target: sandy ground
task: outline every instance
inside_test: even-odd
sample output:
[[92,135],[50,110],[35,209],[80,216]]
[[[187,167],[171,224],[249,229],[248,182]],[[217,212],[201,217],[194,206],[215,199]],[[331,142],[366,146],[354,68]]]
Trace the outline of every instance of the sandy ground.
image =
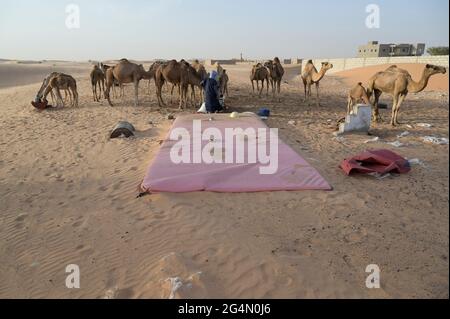
[[[392,128],[386,124],[377,125],[371,132],[381,140],[372,144],[363,144],[369,136],[353,135],[337,141],[332,135],[334,123],[345,114],[346,92],[353,79],[371,76],[360,71],[326,77],[321,86],[321,107],[304,104],[297,68],[288,68],[281,103],[269,97],[251,97],[248,66],[227,67],[230,77],[230,98],[226,101],[233,111],[255,111],[261,107],[269,107],[273,113],[268,126],[280,128],[282,138],[314,166],[334,187],[333,191],[278,192],[254,194],[226,194],[204,193],[151,195],[136,200],[137,188],[172,122],[165,119],[168,113],[180,114],[175,107],[159,109],[156,102],[154,84],[141,83],[141,107],[132,107],[132,88],[127,88],[126,97],[111,108],[105,102],[93,103],[88,76],[89,65],[57,65],[61,69],[71,68],[77,79],[81,98],[79,109],[67,108],[38,112],[29,105],[42,81],[40,76],[49,65],[6,66],[0,63],[0,129],[0,197],[0,298],[168,298],[177,282],[183,283],[173,297],[201,298],[448,298],[449,283],[448,146],[424,144],[420,137],[430,135],[449,138],[449,116],[448,93],[441,91],[424,92],[409,96],[403,107],[400,120],[413,126]],[[371,177],[346,177],[338,167],[341,160],[368,148],[389,148],[408,158],[419,158],[424,164],[414,166],[410,174],[382,179]],[[136,138],[109,140],[108,133],[120,119],[133,122],[138,131]],[[81,288],[73,290],[65,288],[65,267],[70,264],[80,265]],[[365,287],[366,267],[376,263],[381,269],[381,289],[370,290]],[[385,143],[398,140],[397,135],[407,130],[412,134],[400,140],[407,146],[396,148]],[[419,128],[416,123],[430,123],[432,128]],[[32,82],[25,74],[40,74]],[[382,111],[386,120],[390,111]]]

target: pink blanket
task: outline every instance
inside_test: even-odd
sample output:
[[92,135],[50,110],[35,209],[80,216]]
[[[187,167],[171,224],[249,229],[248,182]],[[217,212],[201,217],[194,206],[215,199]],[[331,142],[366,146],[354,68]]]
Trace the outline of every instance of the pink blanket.
[[[276,170],[262,175],[262,168],[270,166],[267,161],[262,164],[258,155],[256,163],[249,159],[253,149],[248,145],[255,141],[253,146],[258,149],[262,145],[266,145],[266,155],[273,151],[272,146],[268,141],[269,133],[265,134],[265,140],[260,134],[255,140],[243,134],[235,134],[232,162],[226,161],[226,152],[230,152],[230,148],[225,147],[211,151],[207,146],[212,142],[226,145],[226,130],[239,128],[243,130],[252,129],[257,133],[259,129],[270,130],[261,119],[254,114],[242,114],[238,119],[233,119],[224,114],[211,116],[195,114],[183,116],[177,118],[169,134],[149,169],[141,186],[142,192],[166,192],[177,193],[203,191],[236,193],[237,192],[285,191],[308,190],[331,190],[330,186],[320,174],[291,148],[276,136],[278,153],[276,159]],[[198,143],[193,137],[194,120],[201,124],[201,132],[212,128],[222,135],[222,140],[215,135]],[[173,159],[174,149],[177,145],[186,147],[182,150],[188,151],[190,160],[176,164]],[[244,145],[245,162],[237,163],[236,150],[239,138]],[[170,135],[183,129],[191,135],[191,140],[182,140],[180,136],[171,140]],[[196,153],[198,161],[200,151],[209,156],[215,161],[209,164],[202,158],[200,163],[193,160]],[[181,156],[182,152],[175,152]]]

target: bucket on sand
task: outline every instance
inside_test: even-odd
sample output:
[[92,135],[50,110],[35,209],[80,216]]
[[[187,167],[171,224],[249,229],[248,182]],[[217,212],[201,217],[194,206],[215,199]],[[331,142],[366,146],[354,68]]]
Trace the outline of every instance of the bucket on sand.
[[122,121],[120,122],[119,122],[113,130],[110,136],[111,139],[118,138],[122,136],[124,136],[127,138],[134,136],[134,132],[135,130],[134,126],[130,123],[128,122]]

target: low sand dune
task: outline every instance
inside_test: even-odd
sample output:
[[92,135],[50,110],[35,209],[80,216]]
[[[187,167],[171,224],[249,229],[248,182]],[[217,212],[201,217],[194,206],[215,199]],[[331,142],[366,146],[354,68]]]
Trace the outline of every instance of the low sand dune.
[[[343,71],[332,74],[335,76],[341,77],[345,82],[348,86],[352,86],[359,82],[362,82],[364,86],[368,80],[376,73],[387,69],[387,68],[392,65],[389,64],[385,65],[381,65],[371,66]],[[449,92],[449,77],[448,73],[444,75],[440,74],[439,75],[435,75],[431,78],[425,91],[438,91]],[[395,64],[400,68],[402,68],[409,71],[415,81],[419,81],[425,66],[425,64]]]
[[91,66],[87,63],[83,64],[79,63],[60,63],[62,62],[54,63],[49,62],[37,63],[19,63],[15,62],[6,62],[0,63],[0,89],[10,87],[25,85],[40,82],[49,74],[52,72],[60,72],[78,75],[87,71]]
[[[279,192],[248,194],[193,193],[189,194],[155,194],[137,199],[137,188],[173,121],[167,120],[167,113],[180,114],[176,104],[159,110],[153,82],[149,95],[146,82],[141,84],[140,107],[133,107],[133,89],[127,87],[125,99],[115,99],[115,108],[109,107],[105,101],[93,103],[89,80],[89,65],[81,65],[76,69],[70,64],[58,66],[75,74],[80,94],[80,107],[37,111],[29,104],[41,83],[25,85],[32,74],[40,83],[42,75],[51,70],[49,66],[24,69],[18,66],[10,67],[5,85],[22,84],[0,90],[0,298],[7,298],[180,298],[318,298],[359,297],[363,298],[448,297],[449,282],[448,271],[449,226],[448,215],[448,146],[424,144],[420,137],[427,135],[448,137],[448,92],[422,92],[406,99],[400,119],[415,126],[391,128],[387,123],[375,126],[371,133],[381,138],[377,143],[363,144],[368,136],[352,135],[336,141],[332,134],[335,122],[345,114],[347,86],[339,77],[327,76],[321,84],[322,107],[304,104],[297,68],[287,68],[287,83],[282,84],[282,103],[275,102],[271,97],[256,98],[251,95],[250,66],[227,66],[230,78],[230,97],[226,100],[233,111],[255,111],[264,106],[273,111],[267,125],[280,129],[280,137],[318,169],[334,188],[332,192]],[[346,177],[338,167],[341,160],[367,148],[389,148],[408,158],[419,158],[424,164],[414,166],[410,174],[379,180],[373,177]],[[128,120],[136,126],[136,138],[109,140],[108,134],[119,120]],[[366,266],[374,263],[381,267],[382,288],[378,290],[365,289]],[[65,289],[65,267],[69,264],[79,264],[81,273],[81,289]],[[385,143],[393,141],[406,129],[411,133],[400,140],[406,145],[399,149]],[[414,125],[423,122],[433,124],[429,129]],[[181,113],[193,113],[192,108]]]

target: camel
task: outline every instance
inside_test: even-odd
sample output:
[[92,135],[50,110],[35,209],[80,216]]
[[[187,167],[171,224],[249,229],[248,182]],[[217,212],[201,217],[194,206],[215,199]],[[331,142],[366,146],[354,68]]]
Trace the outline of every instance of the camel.
[[[261,97],[262,92],[264,88],[264,81],[266,81],[267,85],[267,95],[268,97],[269,85],[269,72],[266,67],[264,67],[260,62],[252,67],[250,78],[252,84],[253,94],[255,93],[254,81],[256,81],[258,92],[259,90],[259,97]],[[261,90],[259,88],[259,81],[263,82],[262,83]]]
[[135,99],[134,104],[136,108],[138,106],[138,102],[139,82],[143,79],[149,79],[154,75],[149,72],[145,71],[143,65],[140,65],[130,62],[126,59],[121,59],[119,63],[112,68],[107,71],[107,85],[105,93],[105,96],[110,106],[114,106],[113,105],[110,98],[110,89],[114,84],[114,80],[117,80],[120,86],[126,83],[133,83],[135,90]]
[[[106,83],[108,70],[111,70],[110,72],[112,72],[112,69],[114,66],[110,66],[102,63],[101,62],[100,67],[103,72],[105,76],[105,81]],[[116,87],[119,87],[119,85],[118,81],[114,79],[114,82],[112,88],[114,98],[117,98]],[[120,86],[120,97],[123,98],[124,96],[124,90],[123,86]]]
[[57,97],[57,106],[65,106],[65,102],[62,99],[60,92],[60,90],[64,90],[69,91],[72,95],[73,99],[71,99],[71,107],[78,107],[78,98],[77,85],[76,80],[71,76],[66,74],[58,73],[49,79],[48,84],[43,93],[43,99],[45,103],[48,103],[47,98],[48,94],[55,90]]
[[202,100],[204,95],[202,93],[203,89],[201,85],[207,74],[205,69],[200,66],[197,70],[192,66],[187,63],[183,65],[183,72],[181,88],[182,94],[184,101],[185,105],[187,105],[187,96],[189,85],[191,88],[191,104],[196,104],[195,90],[195,86],[196,87],[200,88]]
[[333,64],[326,62],[322,62],[322,66],[320,71],[318,73],[312,61],[313,60],[309,60],[305,67],[301,76],[304,85],[305,93],[305,102],[310,100],[311,94],[311,87],[314,83],[316,85],[317,99],[317,106],[320,106],[319,88],[319,84],[325,75],[327,71],[333,68]]
[[278,57],[275,57],[274,60],[270,60],[265,63],[265,67],[269,70],[270,80],[272,87],[273,95],[275,98],[275,96],[277,92],[279,96],[280,95],[281,89],[281,82],[285,72],[283,67]]
[[[44,79],[40,89],[39,90],[36,98],[37,100],[41,100],[43,96],[44,92],[47,87],[49,83],[51,78],[62,73],[57,72],[53,72],[50,74]],[[72,97],[70,91],[71,90],[67,90],[63,89],[65,96],[64,101],[67,102],[68,96],[70,101],[72,100]],[[55,103],[56,97],[54,92],[53,89],[50,93],[53,105]]]
[[[204,65],[200,64],[198,60],[196,60],[192,66],[194,68],[197,75],[201,80],[202,81],[206,80],[208,78],[208,74]],[[194,103],[196,103],[195,88],[196,85],[192,84],[191,85],[191,101],[193,98]],[[203,89],[201,85],[200,84],[196,86],[198,86],[200,90],[200,93],[201,101],[203,101]]]
[[382,93],[387,93],[393,97],[393,101],[391,121],[392,126],[400,125],[398,118],[400,108],[408,93],[418,93],[424,90],[428,84],[430,77],[436,74],[444,74],[448,71],[444,67],[427,64],[424,69],[421,78],[418,82],[415,82],[407,71],[392,66],[386,71],[382,71],[375,74],[369,81],[367,91],[369,98],[374,95],[373,107],[374,111],[373,116],[373,120],[378,122],[381,121],[378,105],[379,99]]
[[189,63],[183,60],[179,62],[172,60],[159,66],[156,72],[155,77],[155,81],[157,89],[157,93],[158,103],[160,107],[166,105],[163,100],[162,95],[162,88],[165,82],[172,83],[172,92],[174,87],[178,86],[180,100],[179,103],[179,108],[183,110],[183,106],[187,106],[187,90],[189,85],[200,86],[201,79],[193,67],[189,65]]
[[358,84],[351,89],[348,95],[347,115],[348,114],[352,114],[354,105],[361,102],[368,105],[370,104],[366,89],[363,87],[361,82],[358,83]]
[[225,69],[224,68],[222,75],[222,76],[219,81],[219,85],[221,94],[224,95],[226,94],[227,98],[229,96],[228,91],[228,87],[229,77]]
[[[102,70],[98,65],[94,65],[92,70],[90,74],[91,83],[94,101],[99,103],[101,96],[102,91],[104,94],[105,86],[105,75]],[[99,88],[99,92],[97,92],[97,87]]]

